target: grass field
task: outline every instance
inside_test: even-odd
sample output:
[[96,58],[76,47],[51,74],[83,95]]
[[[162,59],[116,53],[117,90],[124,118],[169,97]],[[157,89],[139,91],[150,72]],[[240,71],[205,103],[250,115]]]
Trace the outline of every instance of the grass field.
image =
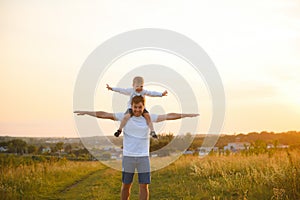
[[[294,151],[290,152],[284,151],[271,154],[244,156],[239,154],[227,156],[208,156],[201,158],[194,156],[183,156],[175,162],[165,168],[152,173],[152,182],[150,186],[150,199],[158,200],[199,199],[283,199],[300,199],[300,151]],[[95,199],[112,200],[119,199],[120,188],[121,184],[121,172],[109,168],[98,162],[81,162],[69,161],[62,159],[58,160],[54,158],[40,161],[34,161],[30,158],[23,157],[7,156],[0,156],[0,199]],[[138,199],[138,190],[137,177],[135,177],[131,199]]]

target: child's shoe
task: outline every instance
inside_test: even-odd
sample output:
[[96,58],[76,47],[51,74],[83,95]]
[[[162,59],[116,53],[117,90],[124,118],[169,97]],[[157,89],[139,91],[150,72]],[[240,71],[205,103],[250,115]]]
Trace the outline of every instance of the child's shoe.
[[120,135],[122,131],[121,130],[117,130],[114,134],[115,137],[119,137],[119,135]]
[[150,132],[150,136],[152,136],[152,137],[157,139],[158,137],[155,132],[156,131],[152,131]]

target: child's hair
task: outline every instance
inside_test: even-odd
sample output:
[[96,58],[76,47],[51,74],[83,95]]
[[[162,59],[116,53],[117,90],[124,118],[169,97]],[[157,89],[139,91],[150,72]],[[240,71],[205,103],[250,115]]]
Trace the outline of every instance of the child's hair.
[[138,84],[143,84],[144,82],[144,81],[143,77],[139,76],[137,76],[133,78],[133,84],[137,83]]
[[142,102],[143,105],[145,105],[145,98],[141,96],[134,96],[132,99],[131,104],[134,105],[132,104],[137,104],[141,102]]

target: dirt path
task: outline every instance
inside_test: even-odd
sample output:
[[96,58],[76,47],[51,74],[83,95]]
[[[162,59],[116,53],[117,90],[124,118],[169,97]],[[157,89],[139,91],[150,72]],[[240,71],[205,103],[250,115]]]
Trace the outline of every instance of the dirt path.
[[118,199],[120,195],[121,177],[121,172],[112,169],[107,167],[103,169],[93,172],[76,181],[70,185],[61,190],[55,194],[51,195],[51,199],[56,199],[67,200],[72,199],[88,200],[93,199],[97,200],[106,199]]
[[75,187],[77,187],[77,185],[82,183],[82,182],[86,181],[90,178],[94,176],[95,176],[95,174],[101,173],[105,171],[107,168],[99,170],[98,170],[91,173],[85,176],[79,180],[76,181],[62,190],[57,193],[60,194],[64,194],[66,193],[70,190]]

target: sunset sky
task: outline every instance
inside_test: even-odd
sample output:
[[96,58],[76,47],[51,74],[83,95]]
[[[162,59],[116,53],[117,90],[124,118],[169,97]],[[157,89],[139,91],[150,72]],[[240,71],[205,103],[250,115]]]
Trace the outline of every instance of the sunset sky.
[[[73,106],[73,93],[76,79],[82,65],[92,51],[104,42],[114,36],[127,31],[144,28],[158,28],[171,30],[183,34],[199,44],[213,61],[223,82],[226,98],[226,116],[222,132],[228,134],[267,131],[281,132],[300,129],[300,2],[296,0],[210,1],[168,0],[161,1],[137,0],[118,1],[114,0],[90,1],[68,0],[61,1],[55,0],[0,0],[0,91],[1,95],[0,114],[0,136],[78,137],[74,121]],[[174,69],[180,71],[180,59],[163,53],[151,52],[141,52],[122,58],[113,65],[122,66],[124,72],[134,65],[154,64],[172,65]],[[112,71],[99,82],[99,89],[95,95],[96,101],[103,100],[94,109],[111,111],[110,103],[115,96],[105,89],[105,83],[110,83],[113,87],[122,77],[121,72]],[[209,126],[211,114],[208,92],[204,90],[196,93],[201,115],[199,133],[204,133]],[[148,105],[161,104],[166,112],[180,111],[175,99],[176,94],[167,96],[157,101],[147,100]],[[204,88],[205,84],[186,71],[185,77],[193,83],[200,83],[199,87]],[[153,86],[148,82],[150,89],[164,90],[163,87]],[[175,131],[176,123],[172,122],[173,126],[165,131]],[[126,101],[125,97],[124,108],[120,112],[125,111]],[[123,87],[131,87],[130,82]],[[108,129],[112,135],[114,130]]]

